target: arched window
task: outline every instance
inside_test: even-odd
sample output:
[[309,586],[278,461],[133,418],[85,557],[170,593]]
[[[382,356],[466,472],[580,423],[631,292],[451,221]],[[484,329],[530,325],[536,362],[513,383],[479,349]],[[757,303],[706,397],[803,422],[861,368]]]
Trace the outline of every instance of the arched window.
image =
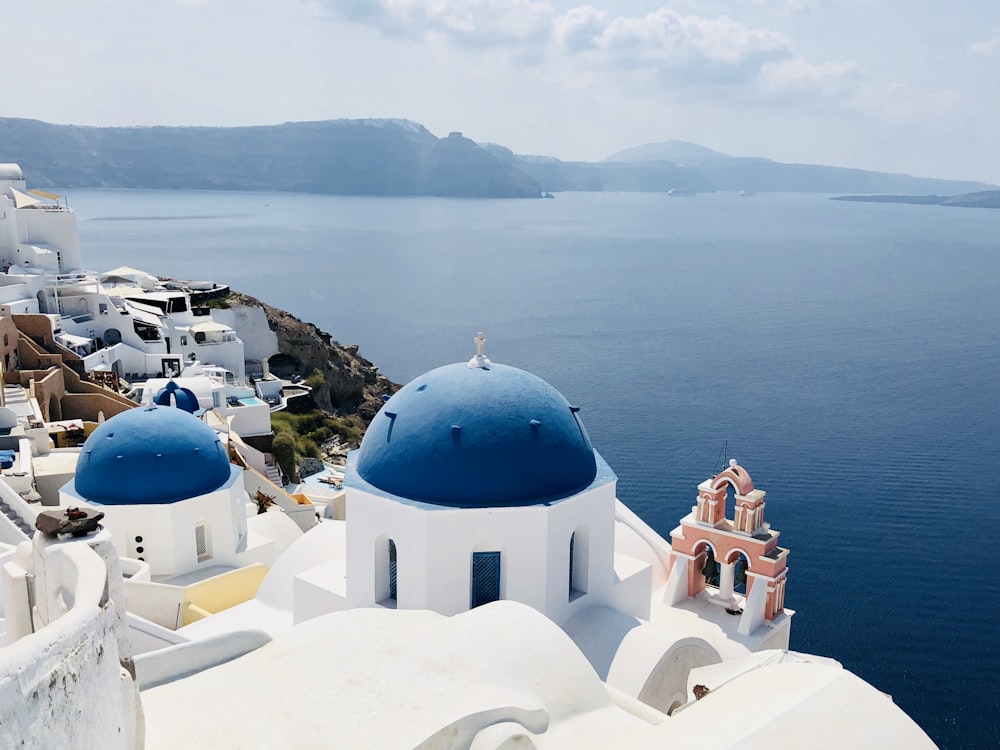
[[501,599],[501,554],[498,550],[487,552],[476,552],[472,554],[470,597],[470,609],[495,601]]
[[397,555],[396,546],[394,540],[388,539],[388,571],[389,599],[396,600],[397,596]]
[[741,552],[735,562],[734,581],[734,593],[745,596],[747,592],[747,572],[749,569],[749,562],[746,556]]
[[706,543],[705,556],[705,561],[700,571],[705,579],[705,585],[718,588],[720,584],[721,569],[716,559],[714,547]]
[[374,554],[373,566],[374,580],[374,602],[392,608],[396,607],[397,591],[397,550],[395,541],[383,533],[375,538],[373,550]]
[[572,533],[569,543],[569,563],[568,600],[571,601],[586,593],[588,588],[589,554],[589,537],[587,528],[579,527]]

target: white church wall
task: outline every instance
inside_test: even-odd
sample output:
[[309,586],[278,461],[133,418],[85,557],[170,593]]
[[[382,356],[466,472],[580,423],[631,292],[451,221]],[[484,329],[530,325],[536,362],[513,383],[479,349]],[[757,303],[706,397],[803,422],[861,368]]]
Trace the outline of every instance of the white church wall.
[[427,521],[428,545],[428,608],[446,614],[453,614],[470,609],[472,574],[472,557],[474,552],[500,551],[500,598],[522,602],[541,612],[545,612],[547,580],[547,509],[543,505],[516,508],[463,509],[429,512]]
[[[85,503],[105,513],[104,524],[109,530],[123,555],[148,562],[153,576],[165,576],[183,574],[204,566],[217,565],[236,560],[246,543],[246,498],[240,470],[233,470],[228,482],[216,491],[197,497],[168,504],[108,505],[88,503],[73,492],[71,483],[61,490],[61,504],[66,505]],[[203,527],[203,554],[198,551],[199,526]]]
[[427,544],[424,512],[401,503],[364,492],[348,492],[347,501],[347,515],[351,520],[347,526],[346,553],[348,575],[347,604],[350,608],[372,606],[388,597],[388,540],[392,539],[396,545],[398,578],[397,587],[399,608],[427,608],[427,595],[426,584],[421,573],[427,566]]
[[[469,609],[471,598],[473,552],[501,552],[501,598],[523,602],[559,622],[583,606],[615,600],[614,537],[614,482],[551,505],[497,508],[428,509],[357,490],[348,491],[347,568],[349,572],[347,607],[371,606],[389,598],[388,540],[395,542],[398,608],[430,609],[449,615]],[[582,536],[576,565],[585,565],[585,573],[577,575],[580,588],[571,594],[569,586],[570,539],[575,531]],[[648,600],[648,577],[644,588]]]
[[174,518],[168,505],[139,505],[117,506],[90,504],[95,508],[105,513],[102,523],[110,531],[118,548],[126,556],[145,561],[150,567],[151,574],[155,576],[174,574],[179,565],[176,540],[174,534]]
[[[558,623],[563,621],[582,607],[608,603],[614,583],[614,547],[613,526],[616,483],[610,482],[548,507],[548,565],[546,569],[546,614]],[[570,540],[576,532],[578,539],[574,546],[574,587],[570,592]]]

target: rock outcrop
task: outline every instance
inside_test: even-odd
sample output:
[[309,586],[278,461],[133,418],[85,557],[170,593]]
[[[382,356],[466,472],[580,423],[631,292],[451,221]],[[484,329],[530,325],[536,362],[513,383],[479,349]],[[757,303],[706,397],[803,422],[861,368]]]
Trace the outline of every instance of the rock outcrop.
[[[394,393],[399,387],[378,371],[377,367],[360,355],[357,346],[343,346],[316,326],[248,295],[233,293],[227,301],[232,309],[240,305],[264,308],[269,326],[277,336],[279,353],[270,359],[270,368],[275,375],[286,378],[296,375],[303,377],[312,388],[312,397],[317,407],[338,417],[354,417],[367,426],[383,403],[381,395]],[[321,380],[315,377],[315,372],[322,376]]]

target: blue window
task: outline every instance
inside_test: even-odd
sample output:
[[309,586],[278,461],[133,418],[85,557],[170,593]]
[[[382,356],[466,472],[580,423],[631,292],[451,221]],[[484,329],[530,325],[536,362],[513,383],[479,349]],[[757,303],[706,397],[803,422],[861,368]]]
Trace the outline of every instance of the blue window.
[[573,592],[576,588],[574,578],[574,566],[575,562],[574,557],[574,552],[576,537],[575,531],[571,536],[569,546],[569,593],[571,600]]
[[474,552],[472,556],[472,568],[470,608],[474,608],[500,599],[501,555],[497,550],[493,552]]
[[397,597],[397,558],[396,545],[391,538],[388,542],[388,565],[389,587],[389,598],[395,600]]

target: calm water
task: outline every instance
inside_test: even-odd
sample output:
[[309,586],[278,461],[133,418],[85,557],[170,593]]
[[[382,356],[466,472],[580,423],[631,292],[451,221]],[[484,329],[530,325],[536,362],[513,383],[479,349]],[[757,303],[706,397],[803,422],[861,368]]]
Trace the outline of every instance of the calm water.
[[126,263],[166,276],[223,281],[315,323],[344,343],[354,343],[392,379],[403,382],[434,366],[471,357],[475,332],[485,330],[492,359],[536,372],[581,406],[592,440],[619,475],[619,496],[665,536],[693,503],[697,484],[712,473],[724,442],[768,494],[768,518],[791,550],[787,604],[794,609],[792,648],[833,656],[890,695],[945,747],[992,747],[1000,727],[999,654],[993,625],[1000,589],[994,567],[1000,515],[993,478],[997,469],[1000,383],[1000,211],[841,203],[814,196],[764,195],[751,199],[718,194],[687,198],[626,194],[563,194],[549,201],[484,201],[350,198],[243,193],[72,191],[87,265],[101,271]]

